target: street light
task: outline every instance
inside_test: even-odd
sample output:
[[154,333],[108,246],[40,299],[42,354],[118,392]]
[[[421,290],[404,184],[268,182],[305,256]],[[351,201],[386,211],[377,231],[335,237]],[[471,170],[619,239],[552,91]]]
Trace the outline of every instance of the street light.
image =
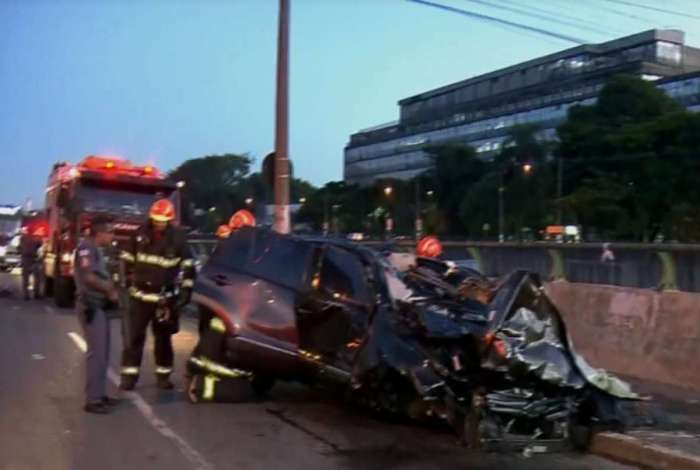
[[301,197],[299,200],[299,203],[302,204],[306,203],[306,199],[305,197]]
[[214,206],[210,207],[208,210],[209,212],[213,212],[216,211],[216,207]]
[[393,190],[394,189],[390,186],[386,186],[384,189],[384,194],[388,197],[392,194]]
[[434,195],[434,191],[432,190],[428,190],[426,193],[426,194],[428,197],[432,197]]
[[176,185],[178,189],[182,189],[186,184],[185,181],[181,180],[177,182]]
[[[505,222],[504,191],[505,193],[504,177],[508,167],[516,166],[517,164],[514,160],[508,165],[502,167],[499,173],[498,201],[499,207],[498,215],[499,217],[499,242],[501,243],[505,241]],[[524,163],[521,168],[524,174],[529,175],[532,171],[534,167],[529,163]]]
[[255,200],[251,197],[249,197],[245,199],[245,201],[246,205],[250,206],[254,201]]

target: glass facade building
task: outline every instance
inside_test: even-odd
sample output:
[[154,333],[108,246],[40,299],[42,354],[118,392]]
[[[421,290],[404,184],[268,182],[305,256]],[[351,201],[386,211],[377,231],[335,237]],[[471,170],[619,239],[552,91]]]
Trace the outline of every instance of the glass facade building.
[[652,30],[603,43],[579,46],[399,100],[400,116],[398,121],[368,128],[351,135],[344,152],[344,178],[347,183],[372,184],[377,178],[394,178],[407,179],[430,168],[432,162],[425,150],[428,146],[455,143],[471,145],[485,159],[491,158],[500,150],[514,125],[530,123],[537,125],[539,138],[545,140],[556,139],[556,127],[564,121],[571,106],[594,104],[600,90],[610,76],[621,73],[632,74],[655,82],[675,99],[694,110],[700,107],[700,49],[684,45],[684,33],[676,30]]

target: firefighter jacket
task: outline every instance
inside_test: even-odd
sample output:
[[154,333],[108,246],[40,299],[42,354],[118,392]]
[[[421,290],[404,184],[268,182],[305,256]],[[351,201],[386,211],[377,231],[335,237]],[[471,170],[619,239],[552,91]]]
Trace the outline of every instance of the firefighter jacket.
[[189,300],[195,276],[195,268],[191,250],[182,232],[176,228],[169,225],[158,237],[153,231],[149,223],[132,237],[119,256],[124,264],[128,290],[130,296],[147,303],[162,303],[173,299],[180,306],[186,304]]

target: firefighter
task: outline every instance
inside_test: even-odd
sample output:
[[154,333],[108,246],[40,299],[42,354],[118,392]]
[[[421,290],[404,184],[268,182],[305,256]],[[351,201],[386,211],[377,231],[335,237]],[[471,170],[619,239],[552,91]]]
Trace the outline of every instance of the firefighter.
[[34,294],[34,298],[40,298],[40,280],[39,271],[40,267],[39,262],[39,250],[41,246],[41,239],[34,234],[30,233],[29,228],[23,227],[20,242],[21,267],[22,269],[22,292],[25,300],[29,300],[29,279],[33,276]]
[[173,385],[169,378],[173,365],[173,352],[171,336],[179,330],[178,310],[189,302],[194,279],[194,261],[183,233],[173,225],[176,210],[168,199],[158,199],[151,208],[148,222],[132,239],[121,255],[126,275],[129,300],[129,307],[123,324],[124,345],[121,374],[121,390],[132,390],[138,381],[147,327],[150,322],[153,334],[157,384],[160,389],[171,390]]

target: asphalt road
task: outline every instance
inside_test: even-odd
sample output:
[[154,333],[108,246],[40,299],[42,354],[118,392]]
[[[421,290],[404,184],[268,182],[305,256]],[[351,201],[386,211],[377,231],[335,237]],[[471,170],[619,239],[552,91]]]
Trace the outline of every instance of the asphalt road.
[[[122,395],[124,402],[111,414],[103,417],[82,412],[84,356],[80,348],[82,333],[73,311],[57,309],[48,301],[22,301],[19,296],[16,276],[1,274],[0,281],[0,470],[165,469],[171,470],[258,469],[278,468],[293,469],[488,469],[620,469],[629,468],[592,455],[572,453],[535,455],[527,458],[519,454],[501,454],[470,451],[460,447],[450,430],[386,423],[372,418],[360,410],[349,408],[320,393],[295,384],[277,384],[266,401],[251,399],[235,404],[189,404],[185,399],[181,377],[184,363],[196,339],[194,320],[183,321],[183,331],[175,337],[176,355],[176,392],[163,392],[156,389],[153,375],[152,342],[146,344],[145,371],[136,391]],[[112,320],[111,386],[115,395],[121,337],[119,320]]]

